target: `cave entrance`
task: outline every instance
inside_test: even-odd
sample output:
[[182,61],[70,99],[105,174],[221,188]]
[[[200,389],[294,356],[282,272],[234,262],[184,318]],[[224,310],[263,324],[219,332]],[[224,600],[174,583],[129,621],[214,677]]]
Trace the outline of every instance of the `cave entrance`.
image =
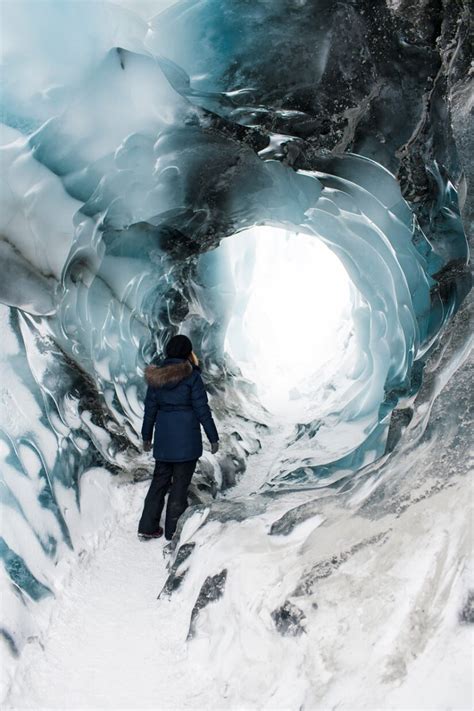
[[255,383],[260,401],[270,411],[281,416],[300,419],[305,413],[309,417],[325,408],[322,401],[333,400],[340,381],[347,379],[348,362],[354,349],[353,305],[358,293],[340,260],[321,240],[310,235],[271,226],[256,226],[225,239],[220,247],[225,253],[234,284],[234,307],[225,333],[224,350],[239,366],[244,376]]

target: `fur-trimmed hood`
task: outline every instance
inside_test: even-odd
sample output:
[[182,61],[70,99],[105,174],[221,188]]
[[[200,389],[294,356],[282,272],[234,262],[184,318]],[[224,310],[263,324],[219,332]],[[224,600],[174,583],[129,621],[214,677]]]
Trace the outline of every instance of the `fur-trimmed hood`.
[[193,366],[187,359],[180,362],[173,362],[161,365],[148,365],[145,369],[145,379],[148,385],[155,387],[173,387],[190,375],[193,371]]

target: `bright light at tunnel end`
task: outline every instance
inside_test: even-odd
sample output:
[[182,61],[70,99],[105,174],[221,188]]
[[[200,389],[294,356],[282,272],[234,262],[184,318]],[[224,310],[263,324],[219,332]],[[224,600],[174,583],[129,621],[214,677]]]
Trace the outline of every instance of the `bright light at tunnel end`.
[[223,347],[238,364],[244,376],[255,382],[261,402],[271,411],[281,414],[286,411],[302,384],[310,379],[326,363],[333,364],[335,369],[342,359],[344,347],[352,328],[351,312],[354,287],[342,263],[322,241],[315,236],[287,231],[280,228],[263,226],[250,229],[226,239],[223,244],[229,255],[229,261],[238,272],[240,255],[249,250],[254,253],[254,267],[247,277],[243,306],[230,321]]

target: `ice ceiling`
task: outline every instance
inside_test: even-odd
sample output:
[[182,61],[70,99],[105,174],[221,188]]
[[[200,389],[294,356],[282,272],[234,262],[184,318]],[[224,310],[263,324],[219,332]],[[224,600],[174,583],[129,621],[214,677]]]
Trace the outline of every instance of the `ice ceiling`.
[[[286,461],[261,487],[268,492],[314,488],[342,480],[391,454],[411,421],[425,366],[469,291],[468,248],[459,207],[459,187],[466,225],[470,221],[469,172],[457,147],[466,140],[462,50],[449,66],[439,54],[451,41],[462,47],[463,13],[456,27],[446,20],[436,50],[433,27],[408,3],[404,19],[390,3],[365,3],[280,0],[260,3],[183,0],[147,20],[113,3],[19,2],[4,4],[1,152],[3,180],[1,222],[2,379],[0,427],[3,486],[2,559],[13,590],[2,632],[16,654],[33,628],[28,611],[53,589],[54,566],[79,533],[78,494],[82,472],[98,465],[115,472],[133,471],[138,448],[144,391],[143,368],[173,332],[189,334],[201,359],[227,454],[216,464],[204,459],[195,490],[196,502],[206,501],[244,477],[247,456],[259,448],[259,434],[269,427],[268,408],[290,402],[295,423]],[[319,357],[310,362],[297,346],[301,331]],[[447,99],[456,84],[450,123]],[[288,367],[299,372],[282,383]]]

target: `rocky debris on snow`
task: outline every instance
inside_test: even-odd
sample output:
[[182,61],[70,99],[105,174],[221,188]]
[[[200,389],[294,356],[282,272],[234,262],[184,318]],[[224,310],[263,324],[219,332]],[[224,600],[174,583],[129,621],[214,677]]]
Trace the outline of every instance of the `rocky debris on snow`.
[[269,535],[289,535],[297,525],[316,515],[321,510],[321,499],[310,501],[291,509],[273,523],[270,529]]
[[298,636],[305,632],[305,629],[302,623],[306,618],[301,609],[287,600],[283,605],[272,612],[271,615],[277,629],[281,635]]
[[460,623],[465,624],[474,624],[474,590],[469,591],[465,602],[462,608],[459,613],[459,619]]
[[338,568],[352,556],[360,550],[368,545],[377,544],[385,541],[390,532],[390,529],[360,541],[347,550],[319,562],[303,575],[298,584],[293,594],[296,596],[304,596],[312,593],[317,580],[329,577]]
[[201,610],[210,603],[216,601],[223,596],[227,575],[227,569],[223,569],[221,572],[213,576],[208,576],[205,580],[202,586],[196,602],[192,610],[190,624],[187,638],[188,640],[194,637],[196,629],[196,622]]
[[172,593],[179,589],[184,579],[189,568],[189,564],[181,570],[179,570],[183,563],[188,560],[195,547],[195,543],[186,543],[179,547],[176,557],[170,568],[170,573],[161,591],[158,596],[158,600],[162,597],[171,597]]

